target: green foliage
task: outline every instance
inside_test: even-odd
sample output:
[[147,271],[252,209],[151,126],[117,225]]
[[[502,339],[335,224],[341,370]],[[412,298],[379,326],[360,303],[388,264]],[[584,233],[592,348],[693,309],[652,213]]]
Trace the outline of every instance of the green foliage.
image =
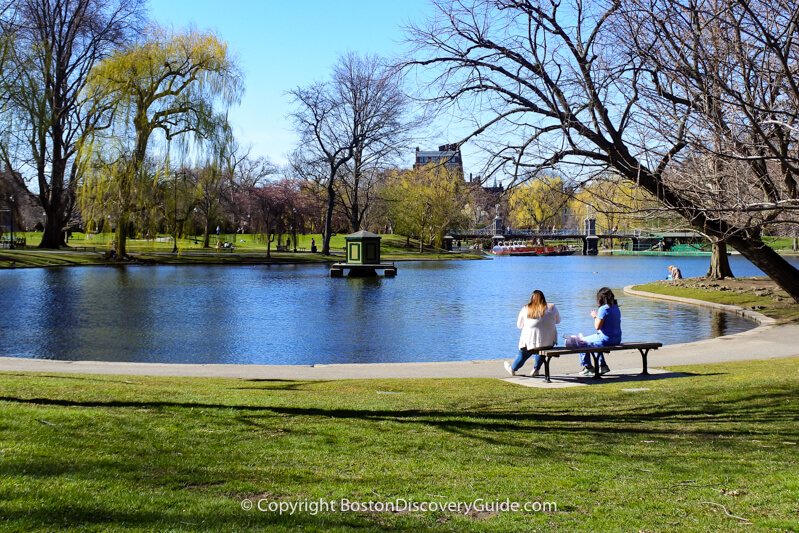
[[72,0],[66,2],[34,1],[0,2],[0,23],[2,27],[0,50],[0,155],[8,169],[33,176],[35,185],[19,184],[35,192],[46,218],[41,246],[54,249],[63,244],[63,229],[70,224],[80,180],[86,168],[85,149],[97,131],[108,127],[110,109],[103,98],[95,98],[89,86],[90,71],[102,58],[124,43],[138,31],[145,7],[143,2],[136,0]]
[[202,33],[195,30],[179,33],[154,26],[147,29],[139,42],[129,46],[98,65],[92,72],[89,88],[97,98],[105,97],[111,99],[127,126],[131,124],[137,138],[136,150],[146,150],[149,135],[158,128],[169,138],[177,138],[186,133],[192,133],[199,138],[207,138],[218,134],[220,126],[225,124],[224,114],[214,111],[218,102],[223,109],[239,101],[243,91],[241,74],[225,43],[210,33]]
[[563,179],[559,177],[544,176],[524,184],[514,189],[509,201],[510,207],[511,224],[518,228],[535,228],[543,224],[559,226],[562,221],[561,213],[567,203],[568,197]]
[[452,228],[458,228],[465,223],[464,211],[467,199],[467,189],[461,173],[447,168],[441,165],[430,164],[422,168],[398,172],[390,176],[383,194],[388,203],[390,215],[395,231],[418,239],[421,244],[428,243],[441,248],[445,231]]
[[[151,137],[155,131],[162,132],[167,148],[165,174],[169,175],[169,148],[174,138],[180,151],[186,151],[190,139],[198,141],[211,141],[217,145],[224,144],[228,136],[227,116],[216,107],[226,108],[239,100],[242,92],[241,74],[225,43],[212,34],[193,31],[177,33],[152,25],[145,32],[140,41],[125,48],[94,68],[90,76],[88,91],[92,98],[106,102],[116,113],[117,120],[113,128],[100,134],[89,150],[89,157],[98,162],[96,166],[111,166],[111,171],[102,172],[98,175],[114,183],[104,188],[115,190],[118,201],[115,216],[120,222],[117,227],[118,244],[121,256],[125,253],[126,228],[131,211],[146,208],[157,209],[160,205],[142,206],[135,183],[141,179],[141,170],[148,153]],[[153,177],[157,181],[157,171]]]
[[672,213],[666,213],[662,205],[645,190],[617,177],[605,177],[585,185],[574,195],[574,199],[571,203],[571,210],[579,221],[590,215],[596,218],[598,228],[610,229],[616,226],[627,229],[647,229],[653,227],[682,227],[686,223]]

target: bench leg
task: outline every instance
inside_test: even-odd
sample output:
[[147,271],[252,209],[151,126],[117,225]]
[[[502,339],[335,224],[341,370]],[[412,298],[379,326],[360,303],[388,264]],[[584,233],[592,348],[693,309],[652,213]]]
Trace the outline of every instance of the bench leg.
[[590,352],[592,359],[594,370],[594,374],[591,379],[601,379],[599,364],[599,356],[600,352]]
[[643,370],[641,374],[644,375],[649,375],[647,365],[647,358],[649,350],[650,349],[640,349],[639,347],[639,352],[641,353],[643,364]]
[[546,356],[544,357],[545,377],[545,382],[547,383],[551,383],[550,372],[550,361],[552,357],[550,356]]

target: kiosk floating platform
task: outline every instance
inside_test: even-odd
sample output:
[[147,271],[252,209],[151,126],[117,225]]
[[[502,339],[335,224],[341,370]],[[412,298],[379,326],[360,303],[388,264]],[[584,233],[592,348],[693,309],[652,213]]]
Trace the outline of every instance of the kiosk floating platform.
[[345,269],[349,271],[347,275],[355,277],[377,276],[377,270],[382,270],[385,277],[396,277],[397,269],[393,263],[380,263],[380,235],[365,231],[359,231],[345,237],[346,262],[332,264],[329,273],[330,277],[343,277]]

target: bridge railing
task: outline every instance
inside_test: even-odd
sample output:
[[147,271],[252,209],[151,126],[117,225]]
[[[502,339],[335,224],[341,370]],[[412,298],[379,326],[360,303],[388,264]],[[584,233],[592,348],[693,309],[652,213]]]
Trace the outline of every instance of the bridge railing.
[[[540,236],[561,237],[582,237],[587,236],[583,228],[561,228],[553,230],[533,230],[527,229],[505,228],[501,235],[506,236],[523,236],[536,237]],[[461,230],[451,230],[447,233],[456,238],[459,236],[479,236],[492,237],[500,234],[492,227]],[[594,234],[601,236],[638,237],[643,233],[639,230],[607,230],[599,228]]]
[[[585,229],[580,227],[570,228],[560,228],[552,230],[538,229],[519,229],[506,227],[501,235],[515,237],[520,236],[535,238],[540,237],[556,238],[561,237],[587,237]],[[620,229],[606,228],[596,228],[595,232],[590,234],[605,238],[660,238],[664,230],[652,229],[638,229],[624,228]],[[500,235],[495,230],[493,226],[463,230],[451,230],[447,233],[456,238],[460,236],[479,237],[492,237]]]

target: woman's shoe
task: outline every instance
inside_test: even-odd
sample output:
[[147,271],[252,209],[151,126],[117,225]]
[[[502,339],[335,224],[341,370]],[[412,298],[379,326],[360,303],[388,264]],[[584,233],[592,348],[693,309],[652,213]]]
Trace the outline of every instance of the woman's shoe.
[[533,371],[530,376],[533,377],[539,377],[540,375],[540,371],[536,369],[536,370]]
[[506,370],[511,376],[515,376],[516,375],[514,370],[512,368],[510,363],[506,361],[504,362],[504,366]]
[[578,373],[580,376],[584,376],[593,375],[594,373],[594,368],[591,366],[586,366],[588,367],[584,367],[582,371]]
[[600,368],[600,374],[603,375],[609,373],[610,371],[609,367],[606,365],[601,365]]

